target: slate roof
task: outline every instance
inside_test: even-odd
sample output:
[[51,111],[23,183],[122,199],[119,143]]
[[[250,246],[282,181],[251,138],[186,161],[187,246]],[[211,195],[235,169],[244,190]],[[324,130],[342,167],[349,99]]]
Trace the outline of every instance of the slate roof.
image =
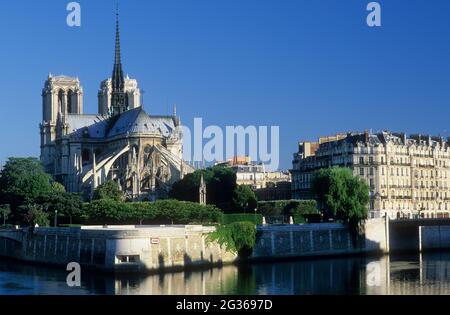
[[124,135],[138,134],[151,135],[160,135],[164,137],[168,137],[172,134],[176,127],[173,117],[169,116],[150,116],[145,112],[143,108],[139,107],[125,112],[117,117],[108,118],[96,115],[68,115],[66,120],[72,133],[70,135],[71,138],[92,138],[96,139],[109,138]]
[[115,123],[108,133],[108,137],[113,137],[126,134],[153,134],[169,137],[175,129],[175,125],[172,117],[168,116],[162,116],[150,117],[141,107],[124,112],[122,115],[120,115]]
[[73,115],[70,114],[66,116],[66,122],[69,126],[70,133],[72,138],[78,138],[88,136],[91,138],[104,138],[107,124],[107,118],[102,116],[96,115]]

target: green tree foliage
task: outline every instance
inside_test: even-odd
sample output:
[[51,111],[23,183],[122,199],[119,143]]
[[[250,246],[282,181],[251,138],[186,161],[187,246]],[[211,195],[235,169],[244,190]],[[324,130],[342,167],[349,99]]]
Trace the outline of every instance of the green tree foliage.
[[200,171],[200,170],[187,175],[180,181],[174,184],[170,193],[170,198],[186,201],[199,202],[199,190],[201,173],[202,171],[207,188],[207,203],[210,204],[215,205],[226,212],[233,212],[233,198],[236,187],[237,189],[236,179],[236,175],[231,168],[220,166],[216,166]]
[[61,184],[57,182],[53,182],[52,185],[52,192],[65,193],[66,191],[65,187]]
[[84,204],[83,208],[84,216],[86,219],[86,223],[93,224],[185,224],[196,223],[200,224],[207,223],[219,223],[223,213],[217,208],[211,205],[203,206],[196,203],[171,200],[162,200],[154,202],[137,202],[129,203],[117,201],[110,199],[103,199]]
[[255,194],[253,190],[249,186],[245,185],[238,185],[234,191],[232,200],[234,207],[235,212],[242,212],[244,213],[251,212],[253,213],[257,207],[257,199]]
[[36,224],[41,227],[48,227],[50,223],[49,216],[49,214],[44,211],[41,205],[33,205],[29,204],[27,205],[23,205],[19,207],[25,212],[25,213],[24,217],[25,221],[29,226],[34,227]]
[[280,200],[276,201],[264,201],[258,202],[258,209],[261,214],[265,216],[275,216],[279,215],[294,216],[302,216],[312,214],[316,214],[319,212],[317,208],[317,202],[314,200]]
[[39,160],[35,158],[10,158],[7,162],[0,174],[0,204],[10,204],[12,219],[16,224],[30,223],[30,218],[37,217],[40,223],[47,223],[39,211],[52,215],[57,209],[59,217],[67,218],[67,221],[71,221],[73,217],[78,217],[81,213],[82,204],[80,196],[66,192],[64,186],[59,183],[52,180],[51,176],[44,172],[43,168]]
[[10,205],[0,205],[0,216],[2,217],[3,221],[3,226],[7,225],[6,224],[6,221],[11,213]]
[[370,199],[369,194],[370,190],[366,182],[361,178],[353,176],[352,170],[345,168],[331,168],[327,169],[322,169],[315,174],[312,183],[312,191],[329,216],[341,221],[355,225],[361,221],[367,219],[368,211],[368,206]]
[[236,253],[241,257],[249,257],[252,253],[256,240],[256,227],[253,223],[247,222],[235,222],[230,224],[218,226],[215,232],[208,234],[207,239],[210,243],[211,242],[215,241],[221,245],[225,246],[227,250],[231,252]]
[[36,200],[38,204],[42,205],[44,211],[48,213],[53,214],[58,210],[58,217],[62,218],[68,223],[72,224],[75,217],[78,221],[82,213],[82,203],[81,196],[77,194],[71,193],[66,192],[61,190],[59,186],[55,186],[57,190],[42,196]]
[[99,186],[95,189],[93,196],[93,200],[110,199],[116,201],[122,201],[124,196],[118,184],[114,181],[110,180]]
[[229,224],[235,222],[250,222],[256,225],[262,225],[263,221],[263,216],[260,214],[252,213],[254,214],[224,214],[222,217],[221,224]]
[[35,158],[10,158],[5,165],[0,174],[0,204],[10,204],[14,219],[18,219],[15,212],[18,207],[25,204],[34,204],[36,199],[51,192],[52,190],[52,180],[50,176],[44,172],[43,168],[39,160]]

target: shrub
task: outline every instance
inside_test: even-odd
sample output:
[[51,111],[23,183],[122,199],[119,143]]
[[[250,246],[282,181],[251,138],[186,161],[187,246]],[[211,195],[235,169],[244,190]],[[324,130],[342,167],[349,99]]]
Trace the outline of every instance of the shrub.
[[88,223],[107,224],[168,224],[217,223],[221,221],[222,213],[218,208],[210,205],[204,206],[197,203],[176,201],[174,200],[162,200],[154,202],[137,202],[133,203],[119,202],[108,199],[94,201],[84,205],[84,214]]
[[24,205],[26,206],[21,206],[22,210],[26,212],[24,216],[24,220],[29,226],[34,227],[36,224],[41,227],[47,227],[50,225],[49,214],[45,213],[42,208],[42,206],[36,205]]
[[261,214],[265,216],[274,216],[281,215],[292,216],[296,216],[310,214],[318,214],[317,204],[315,200],[281,200],[279,201],[264,201],[258,203],[258,209]]
[[225,224],[224,225],[236,222],[250,222],[256,225],[261,225],[263,221],[263,216],[260,214],[224,214],[221,221],[221,224]]
[[211,233],[207,237],[208,242],[215,241],[221,245],[224,245],[229,252],[237,253],[241,257],[249,257],[252,253],[256,240],[256,229],[255,225],[250,222],[234,222],[234,223],[219,226],[216,231]]
[[93,196],[93,200],[111,199],[115,201],[119,201],[123,200],[123,192],[121,191],[119,186],[115,181],[109,180],[95,189]]

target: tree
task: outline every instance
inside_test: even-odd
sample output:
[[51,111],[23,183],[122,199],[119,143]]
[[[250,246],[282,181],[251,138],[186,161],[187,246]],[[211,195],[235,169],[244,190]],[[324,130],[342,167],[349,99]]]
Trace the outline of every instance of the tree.
[[226,212],[233,212],[233,198],[234,192],[237,187],[236,180],[236,175],[233,169],[221,166],[214,166],[201,171],[199,170],[193,173],[187,175],[181,180],[174,184],[169,194],[169,197],[175,199],[184,201],[199,202],[199,189],[201,174],[203,173],[204,178],[207,188],[207,203],[217,206]]
[[[45,193],[52,191],[52,180],[50,176],[44,172],[43,168],[39,160],[35,158],[10,158],[5,165],[0,174],[0,196],[2,203],[6,203],[10,204],[12,208],[23,203],[23,201],[31,201]],[[4,202],[6,201],[13,201],[11,202]]]
[[3,218],[3,226],[6,226],[6,221],[11,213],[10,205],[1,205],[0,208],[0,214]]
[[37,203],[43,206],[45,212],[53,214],[57,211],[59,217],[67,218],[70,224],[74,223],[73,222],[73,217],[77,218],[81,215],[82,211],[82,201],[80,195],[77,194],[64,192],[57,188],[57,190],[45,195],[44,195],[37,199]]
[[29,205],[25,205],[21,206],[21,207],[25,213],[24,217],[24,221],[30,226],[33,227],[37,224],[38,226],[47,227],[50,225],[49,214],[45,212],[44,211],[41,205],[35,205],[27,204]]
[[240,185],[234,190],[233,197],[233,201],[234,207],[236,212],[253,212],[257,207],[257,200],[256,196],[254,192],[249,186],[245,185]]
[[35,204],[36,199],[51,192],[52,190],[52,179],[50,175],[46,174],[39,160],[35,158],[9,158],[0,174],[0,204],[9,204],[11,209],[13,220],[17,222],[24,218],[18,209],[21,205],[30,204]]
[[109,180],[95,189],[93,196],[93,200],[97,200],[108,199],[116,201],[122,201],[124,196],[123,197],[123,192],[121,191],[119,186],[115,181]]
[[65,187],[60,183],[58,182],[53,182],[52,185],[52,191],[54,192],[65,193],[66,191]]
[[317,198],[321,206],[325,211],[327,215],[341,221],[348,223],[355,226],[361,221],[367,219],[368,211],[368,206],[370,199],[369,194],[370,190],[366,182],[361,178],[353,176],[352,170],[345,168],[332,168],[328,169],[321,169],[314,175],[312,183],[312,192]]

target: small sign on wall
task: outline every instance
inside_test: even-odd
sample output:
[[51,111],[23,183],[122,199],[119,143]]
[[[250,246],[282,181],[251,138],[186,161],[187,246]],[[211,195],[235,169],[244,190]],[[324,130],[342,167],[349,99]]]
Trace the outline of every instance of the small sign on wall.
[[159,238],[151,238],[151,244],[159,244],[160,242]]

